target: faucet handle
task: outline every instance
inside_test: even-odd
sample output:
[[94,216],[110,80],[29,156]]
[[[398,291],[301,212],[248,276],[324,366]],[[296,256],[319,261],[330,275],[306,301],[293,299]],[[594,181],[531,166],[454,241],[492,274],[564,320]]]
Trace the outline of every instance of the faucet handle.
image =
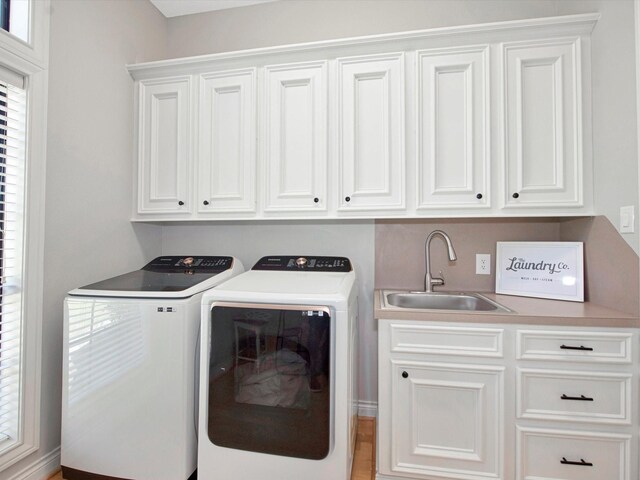
[[431,285],[434,286],[440,286],[445,285],[445,281],[443,277],[443,273],[442,270],[439,270],[439,273],[440,277],[432,277],[431,280]]

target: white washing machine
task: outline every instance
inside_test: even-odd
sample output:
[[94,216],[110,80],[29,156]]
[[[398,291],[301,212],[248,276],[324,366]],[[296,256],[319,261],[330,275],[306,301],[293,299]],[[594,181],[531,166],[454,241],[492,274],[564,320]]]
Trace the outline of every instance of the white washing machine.
[[71,291],[64,303],[63,376],[61,460],[64,479],[89,479],[184,480],[193,475],[197,462],[197,406],[198,336],[202,293],[245,271],[240,261],[232,257],[185,257],[166,256],[157,258],[141,269]]
[[356,438],[357,414],[357,364],[356,359],[357,291],[355,274],[349,260],[343,257],[326,257],[272,256],[262,258],[251,270],[206,293],[202,300],[198,465],[198,476],[208,480],[249,480],[262,479],[297,480],[349,480]]

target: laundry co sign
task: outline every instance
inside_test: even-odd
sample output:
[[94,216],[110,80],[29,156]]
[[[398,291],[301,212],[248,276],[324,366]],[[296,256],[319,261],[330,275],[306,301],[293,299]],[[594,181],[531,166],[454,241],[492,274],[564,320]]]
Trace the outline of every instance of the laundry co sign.
[[498,242],[496,260],[496,293],[575,301],[584,301],[583,259],[583,243],[579,242]]

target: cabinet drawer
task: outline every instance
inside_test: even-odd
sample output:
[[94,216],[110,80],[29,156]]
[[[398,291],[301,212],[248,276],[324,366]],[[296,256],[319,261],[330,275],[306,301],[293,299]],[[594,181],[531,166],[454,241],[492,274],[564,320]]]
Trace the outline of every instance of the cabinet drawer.
[[580,332],[572,331],[536,331],[518,330],[517,335],[517,359],[522,360],[546,360],[572,362],[605,363],[631,363],[631,333]]
[[503,357],[503,340],[504,330],[500,329],[452,327],[400,324],[391,324],[390,328],[391,348],[392,353],[419,353],[457,355],[464,356]]
[[517,398],[518,414],[519,418],[528,418],[577,422],[589,422],[631,425],[631,375],[589,372],[556,371],[523,369],[518,369],[517,382]]
[[518,480],[630,480],[630,435],[599,434],[587,432],[575,433],[564,431],[518,428],[517,449]]

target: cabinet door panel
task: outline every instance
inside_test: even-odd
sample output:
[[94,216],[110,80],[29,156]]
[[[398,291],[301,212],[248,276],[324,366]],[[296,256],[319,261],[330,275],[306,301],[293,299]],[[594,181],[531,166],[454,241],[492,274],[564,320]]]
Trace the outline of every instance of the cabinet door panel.
[[160,80],[141,81],[139,85],[139,158],[138,183],[138,213],[190,213],[189,178],[191,174],[190,146],[190,105],[191,81],[190,77],[174,77]]
[[326,211],[327,163],[327,62],[323,61],[293,65],[271,66],[265,67],[266,102],[265,149],[266,187],[266,211]]
[[505,205],[509,207],[552,206],[582,206],[583,200],[582,185],[582,153],[580,59],[578,39],[562,39],[536,42],[503,44],[506,129],[505,133],[506,179]]
[[339,183],[340,189],[339,210],[344,211],[380,209],[403,209],[405,205],[404,113],[404,53],[343,59],[338,59],[339,89],[338,117],[339,121]]
[[202,75],[200,79],[201,98],[198,175],[198,212],[255,212],[255,145],[256,99],[255,91],[256,77],[256,69],[247,69],[241,71],[221,72]]
[[437,474],[446,478],[459,478],[464,475],[482,475],[487,478],[502,478],[502,408],[504,367],[481,367],[461,365],[392,361],[392,385],[391,402],[393,406],[391,428],[392,470],[397,473],[411,473],[423,475]]
[[418,209],[467,207],[475,208],[489,205],[489,84],[489,46],[427,50],[417,52],[418,96]]

